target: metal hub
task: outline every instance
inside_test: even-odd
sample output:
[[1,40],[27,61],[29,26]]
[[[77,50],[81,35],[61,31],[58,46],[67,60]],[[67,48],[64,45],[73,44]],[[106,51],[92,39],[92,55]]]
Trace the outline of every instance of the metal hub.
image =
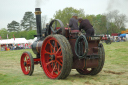
[[24,66],[28,65],[26,64],[28,63],[24,62]]
[[55,55],[53,55],[55,54],[51,55],[51,60],[55,60]]

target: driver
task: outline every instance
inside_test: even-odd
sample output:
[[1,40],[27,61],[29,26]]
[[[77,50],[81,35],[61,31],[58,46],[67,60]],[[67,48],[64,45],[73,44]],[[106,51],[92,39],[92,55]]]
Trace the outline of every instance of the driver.
[[71,29],[72,30],[79,30],[78,25],[78,19],[77,21],[78,15],[76,13],[74,14],[73,15],[69,22],[69,26]]
[[78,18],[78,22],[80,23],[79,30],[81,31],[82,28],[86,33],[86,36],[94,36],[94,29],[92,25],[91,24],[88,19],[84,19],[84,21],[82,18]]

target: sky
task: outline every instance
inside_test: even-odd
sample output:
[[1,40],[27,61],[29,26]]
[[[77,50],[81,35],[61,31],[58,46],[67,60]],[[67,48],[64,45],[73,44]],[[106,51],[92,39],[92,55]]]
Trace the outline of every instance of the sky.
[[[10,23],[14,20],[20,23],[25,13],[25,12],[30,11],[34,13],[35,12],[35,8],[40,7],[42,12],[41,16],[42,15],[46,15],[47,17],[47,22],[49,22],[50,18],[53,18],[53,15],[56,14],[54,13],[60,9],[61,10],[62,10],[67,7],[72,7],[76,9],[84,9],[85,13],[85,15],[90,14],[95,14],[93,15],[108,13],[110,11],[115,10],[119,10],[120,15],[121,14],[126,14],[124,15],[128,16],[128,7],[127,9],[128,4],[128,0],[0,0],[1,1],[0,4],[0,29],[2,28],[6,28],[7,30],[7,26],[9,22]],[[127,21],[126,26],[128,29],[128,23]]]

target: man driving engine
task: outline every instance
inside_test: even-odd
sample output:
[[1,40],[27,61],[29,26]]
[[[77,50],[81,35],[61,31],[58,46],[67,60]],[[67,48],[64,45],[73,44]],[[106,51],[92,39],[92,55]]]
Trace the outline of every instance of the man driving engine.
[[78,15],[77,14],[73,14],[73,15],[69,22],[69,26],[71,29],[72,30],[79,30],[78,25],[78,20],[77,19]]
[[86,36],[94,36],[94,29],[92,25],[91,24],[88,19],[84,19],[84,21],[82,18],[78,18],[78,22],[80,23],[79,30],[81,31],[82,28],[86,33]]

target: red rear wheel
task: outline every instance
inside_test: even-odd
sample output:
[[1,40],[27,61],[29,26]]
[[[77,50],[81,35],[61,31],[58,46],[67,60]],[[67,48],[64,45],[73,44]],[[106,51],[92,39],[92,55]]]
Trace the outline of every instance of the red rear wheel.
[[85,75],[95,75],[99,73],[102,69],[104,64],[105,58],[105,53],[103,45],[100,43],[99,46],[99,52],[98,53],[100,58],[99,59],[99,63],[98,67],[94,68],[90,68],[82,69],[76,69],[80,74]]
[[[41,61],[43,69],[45,73],[49,78],[54,79],[61,79],[66,78],[69,74],[71,70],[72,64],[71,65],[72,61],[72,56],[70,56],[70,55],[69,51],[70,52],[66,46],[67,46],[67,43],[60,39],[63,39],[64,36],[54,35],[50,36],[52,35],[49,36],[44,40],[41,51]],[[67,72],[65,71],[68,70]]]
[[30,52],[24,52],[21,57],[21,61],[20,64],[21,62],[21,66],[22,72],[26,75],[32,75],[34,68],[34,63],[33,58]]

